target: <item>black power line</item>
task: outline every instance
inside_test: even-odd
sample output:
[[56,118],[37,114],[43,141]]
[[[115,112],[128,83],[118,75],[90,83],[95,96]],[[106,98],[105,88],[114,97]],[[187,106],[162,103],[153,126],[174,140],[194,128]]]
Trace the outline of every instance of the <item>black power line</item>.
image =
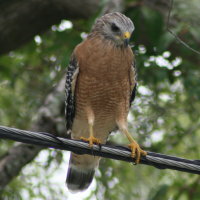
[[[87,143],[79,140],[75,140],[58,137],[48,133],[27,131],[3,126],[0,126],[0,138],[14,140],[20,142],[42,146],[56,149],[65,150],[71,151],[78,154],[88,154],[92,155],[97,156],[130,162],[134,163],[134,159],[130,157],[131,153],[130,149],[122,146],[100,145],[93,145],[92,150]],[[196,174],[200,174],[200,160],[190,160],[162,154],[151,152],[147,152],[147,156],[142,156],[139,164],[150,165],[160,169],[171,169]]]

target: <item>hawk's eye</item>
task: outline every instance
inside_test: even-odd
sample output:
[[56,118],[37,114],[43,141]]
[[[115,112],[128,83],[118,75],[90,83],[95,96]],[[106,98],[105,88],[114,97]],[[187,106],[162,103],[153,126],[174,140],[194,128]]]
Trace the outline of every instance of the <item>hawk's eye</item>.
[[117,32],[120,31],[119,27],[115,25],[117,24],[113,23],[111,24],[111,28],[113,32]]

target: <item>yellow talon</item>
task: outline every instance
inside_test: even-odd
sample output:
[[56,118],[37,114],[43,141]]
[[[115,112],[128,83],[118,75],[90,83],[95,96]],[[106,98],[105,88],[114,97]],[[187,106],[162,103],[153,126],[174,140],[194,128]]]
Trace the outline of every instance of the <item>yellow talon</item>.
[[81,137],[79,138],[82,140],[88,142],[90,147],[92,147],[94,143],[96,144],[100,144],[101,143],[100,139],[95,138],[93,135],[94,135],[93,130],[93,125],[91,124],[89,124],[89,136],[90,134],[89,138]]
[[134,158],[135,158],[135,164],[138,164],[140,160],[141,155],[146,156],[147,154],[147,152],[146,152],[140,148],[139,144],[133,139],[131,135],[128,131],[127,128],[122,128],[121,130],[124,134],[125,132],[125,134],[130,142],[131,142],[128,146],[131,150],[131,157]]
[[89,138],[81,137],[80,139],[84,141],[89,142],[89,146],[92,147],[94,143],[96,144],[100,144],[101,143],[100,139],[95,138],[94,136],[90,136]]
[[133,142],[128,145],[128,146],[131,150],[131,157],[136,159],[135,162],[135,164],[138,164],[140,160],[141,155],[146,156],[147,154],[147,152],[141,149],[139,145],[138,146],[137,142],[133,141]]

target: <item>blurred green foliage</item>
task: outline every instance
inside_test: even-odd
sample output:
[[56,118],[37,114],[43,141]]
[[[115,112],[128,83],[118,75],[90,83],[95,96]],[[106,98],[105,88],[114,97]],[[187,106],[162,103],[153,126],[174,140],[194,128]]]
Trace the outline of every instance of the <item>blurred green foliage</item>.
[[[182,45],[176,42],[175,38],[166,30],[165,20],[159,12],[148,7],[143,6],[129,7],[129,0],[124,13],[133,20],[136,28],[133,35],[134,51],[136,55],[139,86],[136,99],[132,106],[129,124],[132,132],[137,141],[147,150],[184,157],[190,159],[198,159],[200,155],[199,143],[200,139],[200,56],[194,53]],[[54,25],[51,30],[37,37],[22,48],[0,57],[0,125],[12,126],[24,129],[28,129],[39,107],[43,102],[44,98],[63,75],[74,47],[79,43],[84,32],[88,33],[95,18],[88,20],[80,20],[71,22],[74,26],[62,29],[59,25]],[[97,186],[87,199],[125,199],[158,200],[164,199],[177,200],[199,200],[200,194],[200,176],[169,170],[161,170],[146,166],[135,166],[122,162],[103,159],[96,177]],[[4,199],[23,199],[23,195],[28,195],[30,199],[51,199],[42,191],[42,187],[51,194],[57,196],[52,199],[64,199],[66,195],[48,181],[49,175],[38,169],[36,161],[29,164],[35,166],[28,174],[24,172],[9,185],[3,194]],[[196,14],[200,4],[194,0],[190,1],[176,0],[171,16],[176,19],[176,26],[170,28],[196,50],[200,49],[199,14]],[[62,159],[61,152],[49,150],[46,161],[42,164],[42,168],[47,169],[51,166],[50,174],[59,167]],[[13,142],[1,140],[0,145],[0,157],[12,146]],[[126,144],[127,140],[123,135],[118,134],[109,138],[118,144]],[[37,180],[37,185],[28,182],[31,177]],[[36,193],[32,190],[33,186],[39,189]],[[70,23],[64,20],[61,24]]]

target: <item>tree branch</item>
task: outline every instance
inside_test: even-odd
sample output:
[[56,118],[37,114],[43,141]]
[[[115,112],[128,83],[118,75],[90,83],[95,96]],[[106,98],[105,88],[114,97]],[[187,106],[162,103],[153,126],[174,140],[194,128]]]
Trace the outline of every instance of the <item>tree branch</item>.
[[[49,94],[46,99],[43,106],[39,110],[37,114],[37,120],[33,124],[31,130],[40,131],[50,131],[50,133],[57,133],[61,136],[66,136],[65,127],[64,117],[59,117],[65,114],[63,113],[64,109],[64,93],[65,77],[59,83],[52,93]],[[9,182],[16,176],[17,176],[23,167],[34,159],[37,155],[43,148],[41,147],[31,145],[27,144],[18,144],[17,146],[13,146],[6,154],[1,157],[0,164],[0,193],[4,189]]]
[[68,19],[87,18],[94,14],[97,10],[99,8],[100,0],[63,0],[51,0],[47,1],[39,0],[19,0],[11,0],[7,1],[3,0],[0,3],[0,54],[3,54],[15,49],[26,43],[30,40],[36,35],[46,31],[54,24],[58,24],[61,19]]

